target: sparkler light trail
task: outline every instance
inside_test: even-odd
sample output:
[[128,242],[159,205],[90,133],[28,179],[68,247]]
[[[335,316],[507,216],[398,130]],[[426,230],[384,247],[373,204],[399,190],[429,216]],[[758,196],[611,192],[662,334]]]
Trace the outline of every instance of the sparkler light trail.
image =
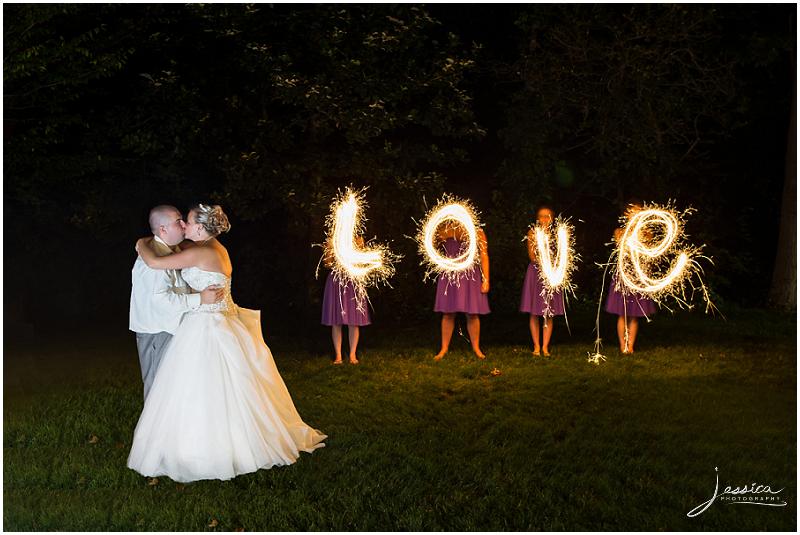
[[400,257],[392,253],[387,246],[378,244],[364,244],[361,236],[364,231],[364,212],[366,205],[364,198],[364,189],[357,191],[347,188],[344,192],[339,194],[332,204],[330,213],[326,220],[328,253],[332,258],[332,269],[335,276],[344,281],[351,281],[354,286],[358,308],[362,308],[367,300],[366,287],[376,285],[381,282],[386,282],[394,273],[394,264]]
[[695,211],[692,207],[680,212],[669,202],[666,206],[646,205],[641,210],[632,210],[620,220],[624,226],[616,249],[615,274],[623,294],[644,296],[667,308],[667,301],[674,299],[680,308],[692,308],[691,302],[695,291],[700,291],[706,303],[706,312],[715,309],[701,276],[704,271],[698,261],[702,258],[712,263],[711,259],[701,254],[703,247],[688,244],[684,230],[686,217]]
[[[572,224],[558,216],[550,226],[544,227],[538,224],[534,228],[534,235],[537,251],[537,259],[539,266],[540,279],[546,294],[542,296],[548,299],[556,292],[561,291],[572,292],[574,286],[571,281],[571,275],[575,268],[575,261],[577,257],[574,251],[574,234]],[[556,253],[554,262],[551,246],[551,237],[553,228],[556,232]]]
[[[661,295],[668,295],[675,286],[688,274],[689,254],[691,250],[682,250],[680,246],[683,226],[678,214],[673,210],[651,207],[637,212],[630,218],[619,241],[617,256],[617,272],[621,281],[629,291],[646,295],[654,299]],[[660,269],[659,263],[663,263],[665,254],[675,253],[677,257],[671,268],[666,270]],[[665,271],[662,276],[656,275],[659,271]]]
[[[423,265],[427,266],[425,279],[434,274],[447,277],[458,285],[458,275],[468,270],[478,263],[478,237],[477,232],[480,227],[477,213],[469,202],[451,196],[445,195],[425,217],[419,227],[416,239],[418,243]],[[442,224],[448,229],[460,226],[467,240],[456,257],[452,258],[443,255],[436,246],[436,238]]]

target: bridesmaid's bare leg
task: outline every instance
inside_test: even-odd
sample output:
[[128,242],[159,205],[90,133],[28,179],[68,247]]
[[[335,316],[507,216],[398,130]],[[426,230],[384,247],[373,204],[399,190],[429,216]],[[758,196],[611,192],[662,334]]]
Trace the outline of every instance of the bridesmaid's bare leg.
[[467,327],[473,350],[479,359],[485,359],[486,357],[479,348],[480,334],[480,317],[476,314],[467,314]]
[[548,318],[543,318],[543,342],[542,351],[545,356],[550,356],[549,349],[549,343],[552,335],[554,322],[554,317]]
[[638,318],[634,317],[629,319],[628,324],[628,353],[634,353],[634,346],[638,331]]
[[625,320],[624,316],[618,316],[617,327],[618,338],[620,347],[620,351],[623,353],[627,353],[627,350],[625,342],[626,335],[625,334],[626,327]]
[[349,325],[348,329],[350,352],[349,360],[351,364],[358,364],[359,362],[356,356],[357,344],[358,346],[360,331],[359,326],[355,325]]
[[529,324],[534,346],[533,355],[538,357],[540,354],[540,344],[539,321],[539,317],[531,313]]
[[441,348],[439,353],[434,358],[434,360],[441,360],[446,353],[447,353],[454,329],[455,323],[455,316],[454,312],[449,314],[443,314],[441,324]]
[[332,339],[336,357],[333,364],[341,364],[342,362],[341,348],[342,342],[342,325],[333,325],[331,328]]

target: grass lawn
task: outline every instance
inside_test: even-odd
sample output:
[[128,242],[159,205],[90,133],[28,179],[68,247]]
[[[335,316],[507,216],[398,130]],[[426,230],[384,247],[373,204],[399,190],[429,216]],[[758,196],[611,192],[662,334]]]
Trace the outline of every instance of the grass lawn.
[[[389,332],[376,325],[362,330],[362,365],[333,367],[328,361],[326,331],[319,326],[308,339],[265,335],[303,420],[329,435],[326,448],[302,456],[296,464],[241,476],[229,482],[206,481],[182,485],[162,476],[155,485],[124,466],[143,399],[133,336],[123,330],[104,339],[88,333],[6,349],[4,363],[4,530],[413,530],[796,530],[796,322],[794,316],[778,317],[759,311],[741,311],[724,320],[695,314],[661,315],[641,329],[638,353],[623,357],[615,348],[611,317],[603,317],[606,362],[598,366],[585,362],[593,336],[575,333],[577,325],[592,325],[592,316],[570,318],[572,337],[557,323],[551,359],[532,359],[524,316],[484,320],[484,347],[489,360],[477,362],[457,334],[450,354],[439,364],[431,360],[437,346],[436,323]],[[721,485],[768,484],[789,502],[787,507],[765,507],[717,502],[695,519],[685,514],[712,496],[717,466]]]

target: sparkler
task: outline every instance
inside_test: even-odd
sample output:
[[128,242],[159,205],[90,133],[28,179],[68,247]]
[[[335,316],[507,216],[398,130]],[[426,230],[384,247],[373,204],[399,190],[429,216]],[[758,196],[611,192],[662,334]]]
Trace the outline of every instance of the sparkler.
[[[458,285],[458,275],[472,268],[478,261],[478,230],[480,226],[477,212],[468,201],[445,195],[427,215],[420,225],[416,239],[419,245],[419,251],[423,258],[422,263],[427,266],[425,279],[434,274],[447,277]],[[462,228],[466,237],[466,244],[462,246],[457,256],[452,258],[442,255],[435,245],[437,233],[441,225],[445,225],[446,230],[452,229],[457,225]]]
[[394,273],[394,263],[401,257],[394,254],[385,245],[369,243],[365,246],[359,236],[363,234],[365,219],[363,215],[366,205],[364,197],[364,189],[357,191],[347,188],[344,193],[340,193],[332,204],[330,213],[326,220],[327,232],[327,241],[333,261],[332,269],[336,278],[353,283],[358,308],[361,310],[367,300],[366,288],[387,281]]

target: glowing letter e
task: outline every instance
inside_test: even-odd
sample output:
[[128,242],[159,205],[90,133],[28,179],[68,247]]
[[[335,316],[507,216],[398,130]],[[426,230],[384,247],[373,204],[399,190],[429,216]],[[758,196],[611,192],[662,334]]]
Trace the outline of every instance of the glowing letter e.
[[[672,248],[680,233],[680,225],[678,219],[669,211],[651,208],[642,210],[631,217],[619,242],[618,263],[618,273],[623,283],[628,289],[643,294],[657,294],[680,279],[689,261],[688,255],[684,252],[680,252],[671,269],[662,278],[652,278],[643,266],[663,255]],[[661,238],[656,244],[649,240],[642,241],[642,237],[646,236],[646,227],[662,227]],[[632,272],[626,269],[626,262],[631,262]]]

